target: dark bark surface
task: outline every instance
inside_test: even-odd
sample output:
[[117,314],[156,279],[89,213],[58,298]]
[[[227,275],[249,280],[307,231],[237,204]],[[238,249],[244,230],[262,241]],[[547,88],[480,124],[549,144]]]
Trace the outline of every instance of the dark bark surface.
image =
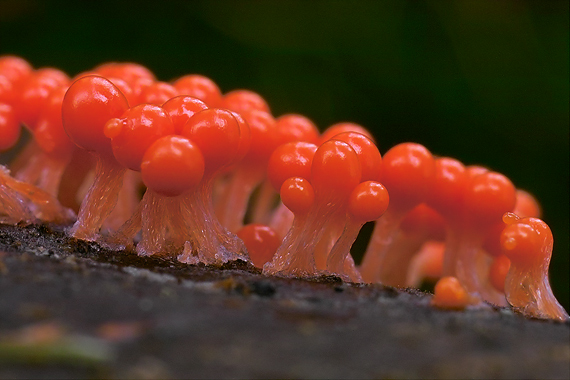
[[347,284],[334,277],[323,277],[309,280],[266,277],[254,268],[239,262],[220,268],[185,265],[167,260],[102,249],[96,244],[68,239],[61,230],[44,225],[19,227],[0,225],[0,378],[76,378],[80,377],[179,378],[534,378],[570,378],[570,324],[528,319],[509,310],[491,307],[470,308],[464,311],[445,311],[429,306],[431,295],[412,290],[401,290],[380,286]]

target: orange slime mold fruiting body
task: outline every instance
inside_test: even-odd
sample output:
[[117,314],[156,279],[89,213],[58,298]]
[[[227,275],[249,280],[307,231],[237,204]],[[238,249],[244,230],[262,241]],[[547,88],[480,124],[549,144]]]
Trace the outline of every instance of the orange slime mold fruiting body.
[[384,265],[389,248],[397,235],[400,223],[406,213],[427,199],[431,193],[435,170],[434,159],[430,152],[423,145],[412,143],[402,143],[390,149],[384,156],[382,160],[382,182],[390,194],[390,204],[387,211],[381,218],[377,220],[360,268],[361,273],[365,282],[378,282],[381,269]]
[[202,262],[208,264],[221,264],[228,261],[237,260],[249,261],[246,248],[242,241],[235,235],[222,226],[216,216],[212,199],[212,187],[216,178],[224,169],[233,165],[240,159],[241,147],[245,143],[241,140],[246,137],[248,133],[241,133],[242,129],[248,127],[238,121],[232,112],[221,109],[206,109],[193,115],[186,124],[183,130],[183,135],[196,144],[203,156],[205,165],[204,178],[195,190],[189,192],[183,196],[181,205],[189,231],[192,235],[192,244],[187,244],[182,254],[177,258],[181,261],[188,263]]
[[510,211],[514,208],[516,199],[514,186],[506,177],[496,172],[488,171],[471,178],[467,187],[464,199],[464,216],[462,230],[459,236],[459,242],[455,265],[455,275],[465,289],[474,297],[480,297],[485,300],[498,305],[504,304],[504,296],[496,291],[488,282],[488,273],[491,259],[487,257],[482,249],[486,236],[492,228],[500,219],[503,213]]
[[511,306],[526,315],[538,318],[547,318],[567,321],[570,317],[553,295],[548,278],[548,272],[553,246],[553,237],[550,229],[546,223],[539,219],[530,217],[520,218],[512,213],[506,213],[503,217],[506,226],[501,235],[501,243],[504,253],[510,260],[511,264],[504,285],[506,297]]
[[351,192],[360,183],[361,171],[358,155],[350,145],[342,141],[336,140],[329,140],[321,145],[315,153],[312,162],[310,179],[299,178],[293,181],[289,180],[285,181],[281,188],[281,195],[283,203],[296,215],[292,226],[274,257],[273,261],[264,266],[264,273],[269,274],[292,275],[305,277],[319,274],[315,262],[315,251],[325,232],[333,224],[345,221],[347,204]]
[[68,90],[64,98],[62,106],[62,118],[65,131],[75,144],[95,154],[97,159],[95,171],[95,179],[82,203],[76,222],[69,232],[71,236],[86,240],[96,240],[101,226],[116,204],[122,184],[122,179],[126,169],[119,164],[113,156],[110,140],[104,135],[104,127],[108,120],[121,116],[129,107],[128,101],[116,86],[106,79],[98,76],[86,76],[75,81]]
[[[24,59],[5,55],[0,58],[0,151],[11,149],[18,142],[23,124],[32,136],[8,168],[0,165],[0,221],[14,224],[43,222],[68,223],[78,214],[74,225],[67,231],[72,237],[96,241],[112,249],[135,248],[138,254],[167,256],[189,264],[219,265],[232,260],[251,262],[268,275],[297,276],[333,275],[352,282],[378,282],[394,286],[419,286],[424,279],[437,280],[433,304],[439,307],[457,309],[485,301],[502,306],[507,304],[529,316],[567,321],[569,316],[552,295],[547,274],[553,242],[549,227],[540,220],[540,205],[529,193],[516,189],[507,178],[482,166],[467,166],[449,157],[434,158],[424,146],[412,143],[397,144],[382,157],[368,130],[349,121],[332,125],[320,137],[316,125],[303,115],[289,114],[274,118],[266,101],[258,93],[241,89],[222,94],[216,83],[201,75],[183,75],[171,83],[160,82],[149,69],[135,63],[106,63],[76,75],[73,80],[54,67],[35,70]],[[350,250],[363,224],[375,220],[375,227],[360,268],[356,267]],[[141,200],[142,186],[147,188]]]

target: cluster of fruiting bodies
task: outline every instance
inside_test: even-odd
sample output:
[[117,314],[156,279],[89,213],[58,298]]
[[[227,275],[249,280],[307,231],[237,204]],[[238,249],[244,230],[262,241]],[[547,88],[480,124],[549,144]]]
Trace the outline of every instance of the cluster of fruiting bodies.
[[[466,166],[456,159],[434,156],[426,147],[413,143],[399,143],[382,156],[367,129],[352,123],[338,123],[321,132],[305,116],[290,114],[274,118],[266,101],[253,91],[237,90],[223,94],[214,82],[200,75],[185,75],[170,83],[158,81],[148,69],[134,63],[106,63],[73,78],[54,68],[33,69],[26,61],[15,56],[0,57],[0,150],[8,150],[18,141],[22,124],[33,136],[9,167],[0,170],[0,216],[5,223],[45,221],[71,225],[68,235],[118,249],[136,249],[137,254],[170,256],[184,263],[220,264],[233,260],[245,260],[262,269],[264,274],[303,277],[335,274],[345,281],[414,287],[427,278],[438,279],[432,303],[440,307],[461,308],[486,302],[503,306],[508,304],[530,316],[566,320],[569,316],[554,298],[547,278],[553,240],[549,227],[539,219],[541,209],[531,195],[516,188],[506,176],[479,166]],[[349,250],[366,222],[376,223],[361,264],[357,266]]]

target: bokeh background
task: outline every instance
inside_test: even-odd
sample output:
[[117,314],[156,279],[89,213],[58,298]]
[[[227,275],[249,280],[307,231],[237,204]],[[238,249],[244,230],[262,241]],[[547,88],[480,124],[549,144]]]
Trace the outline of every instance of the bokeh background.
[[266,97],[275,116],[292,112],[307,115],[322,129],[335,122],[352,121],[362,124],[373,132],[382,153],[397,143],[411,140],[424,144],[435,154],[455,157],[467,164],[480,164],[506,174],[517,186],[534,194],[542,202],[544,219],[552,228],[555,238],[554,254],[551,265],[551,279],[555,293],[562,304],[569,309],[569,33],[569,1],[563,1],[264,1],[166,1],[142,2],[122,1],[70,2],[7,0],[0,2],[0,54],[20,55],[36,67],[55,66],[73,75],[107,61],[134,61],[149,67],[161,80],[169,80],[188,73],[199,73],[214,79],[224,92],[239,88],[251,89]]

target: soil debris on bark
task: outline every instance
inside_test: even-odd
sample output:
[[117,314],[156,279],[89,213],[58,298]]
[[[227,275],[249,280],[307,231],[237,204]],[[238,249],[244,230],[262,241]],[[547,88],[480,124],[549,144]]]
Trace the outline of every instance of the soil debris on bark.
[[67,238],[62,227],[44,224],[23,226],[0,225],[0,378],[13,378],[315,378],[570,378],[570,324],[526,318],[508,309],[490,306],[472,307],[462,311],[444,311],[430,306],[431,295],[417,290],[347,283],[332,275],[307,280],[263,276],[259,270],[244,262],[233,262],[220,267],[187,265],[163,258],[138,256],[133,252],[108,250],[96,244]]

